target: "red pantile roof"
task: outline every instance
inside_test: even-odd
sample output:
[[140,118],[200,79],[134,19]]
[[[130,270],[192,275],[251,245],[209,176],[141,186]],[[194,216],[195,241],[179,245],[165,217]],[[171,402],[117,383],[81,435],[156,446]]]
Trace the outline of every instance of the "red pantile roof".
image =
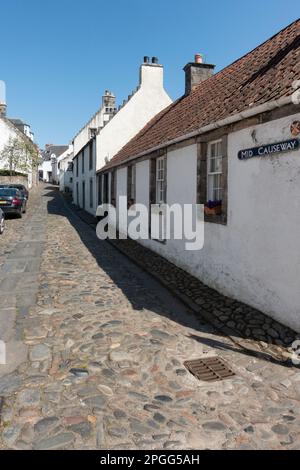
[[261,45],[221,71],[201,83],[188,95],[180,98],[158,114],[128,143],[123,147],[103,169],[119,165],[129,159],[179,137],[186,135],[203,127],[248,109],[279,98],[290,95],[295,91],[292,87],[293,82],[300,79],[300,18]]

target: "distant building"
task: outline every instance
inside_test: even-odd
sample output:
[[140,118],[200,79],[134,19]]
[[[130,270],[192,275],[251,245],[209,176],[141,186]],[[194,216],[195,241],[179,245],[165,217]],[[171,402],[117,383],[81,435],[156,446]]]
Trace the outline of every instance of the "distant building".
[[73,139],[74,148],[73,171],[73,199],[76,204],[94,215],[103,192],[108,191],[110,183],[101,177],[97,178],[96,173],[136,134],[141,130],[146,123],[160,111],[172,102],[165,90],[163,84],[163,68],[154,56],[151,61],[146,56],[140,68],[140,81],[136,90],[129,95],[127,100],[124,100],[122,105],[116,108],[116,98],[110,91],[106,91],[103,96],[101,108]]
[[34,134],[31,130],[31,129],[30,125],[25,123],[20,119],[10,119],[12,118],[8,119],[11,121],[13,125],[17,128],[29,138],[33,141],[34,141]]
[[[7,116],[7,107],[5,93],[5,83],[0,81],[0,130],[0,152],[14,139],[32,144],[38,150],[37,146],[33,142],[33,134],[31,131],[29,126],[19,119],[9,119]],[[15,171],[24,175],[26,185],[30,188],[37,180],[37,175],[33,173],[32,169],[28,168],[28,164],[24,165],[29,169],[24,170],[24,166],[21,161],[19,166],[15,168]],[[7,170],[9,166],[9,159],[0,159],[0,169]],[[27,158],[24,152],[24,160]],[[2,176],[3,181],[4,176]]]
[[73,145],[69,145],[68,149],[57,158],[57,171],[58,175],[59,187],[60,191],[65,192],[72,192],[73,186]]
[[42,162],[39,168],[39,178],[45,182],[55,183],[53,184],[59,184],[58,169],[58,157],[68,150],[69,146],[67,145],[62,145],[46,144],[45,148],[42,152]]

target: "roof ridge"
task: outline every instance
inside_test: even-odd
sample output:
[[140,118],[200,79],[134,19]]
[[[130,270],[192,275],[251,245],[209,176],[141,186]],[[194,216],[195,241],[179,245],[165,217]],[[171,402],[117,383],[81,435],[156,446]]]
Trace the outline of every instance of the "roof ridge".
[[254,105],[258,106],[269,101],[277,100],[292,93],[292,83],[297,77],[297,67],[299,63],[300,47],[300,18],[293,22],[253,49],[218,72],[197,85],[188,95],[183,95],[155,116],[126,144],[122,148],[103,169],[123,163],[128,159],[150,152],[159,145],[165,145],[177,138],[242,111]]
[[238,62],[243,60],[244,59],[249,55],[253,54],[256,50],[262,47],[269,42],[271,42],[273,39],[281,34],[292,26],[296,24],[298,21],[300,24],[300,18],[298,18],[298,19],[292,22],[288,25],[263,42],[252,49],[239,58],[238,58],[231,63],[215,74],[212,76],[216,76],[222,72]]
[[[283,32],[299,22],[300,24],[300,18],[298,18],[298,19],[292,22],[287,26],[283,28],[278,32],[276,33],[271,37],[255,47],[251,50],[249,51],[239,58],[238,58],[205,80],[205,84],[206,83],[219,76],[229,69],[234,65],[241,61],[242,61],[248,56],[252,54],[257,50],[261,48],[266,44],[271,41],[276,37],[283,33]],[[200,82],[200,83],[196,85],[194,89],[192,91],[193,93],[197,89],[202,85],[203,85],[203,82]],[[299,39],[299,34],[296,39],[300,40]],[[289,45],[287,47],[291,45],[289,43]]]

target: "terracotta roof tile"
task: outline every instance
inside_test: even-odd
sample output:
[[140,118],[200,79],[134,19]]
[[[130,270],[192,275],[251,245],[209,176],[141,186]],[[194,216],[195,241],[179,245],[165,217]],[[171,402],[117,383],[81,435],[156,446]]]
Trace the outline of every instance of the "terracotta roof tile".
[[293,81],[300,78],[300,18],[258,47],[213,76],[201,83],[188,95],[180,98],[158,114],[128,143],[124,146],[104,168],[105,169],[118,165],[133,157],[170,141],[249,108],[249,106],[257,106],[266,102],[290,95],[294,92],[292,85]]

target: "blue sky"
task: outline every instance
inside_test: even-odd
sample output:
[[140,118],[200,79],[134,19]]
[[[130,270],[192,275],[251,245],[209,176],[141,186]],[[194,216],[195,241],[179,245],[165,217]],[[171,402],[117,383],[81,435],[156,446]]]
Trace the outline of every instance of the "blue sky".
[[138,68],[144,55],[157,56],[165,68],[165,88],[173,99],[182,95],[184,88],[184,75],[182,68],[197,52],[204,53],[207,62],[214,63],[218,71],[247,52],[299,17],[299,0],[94,0],[0,0],[1,35],[0,58],[0,78],[6,82],[8,110],[9,117],[19,117],[31,124],[38,143],[42,146],[46,143],[64,144],[69,142],[79,129],[99,107],[102,93],[105,89],[111,89],[116,95],[119,104],[138,85]]

